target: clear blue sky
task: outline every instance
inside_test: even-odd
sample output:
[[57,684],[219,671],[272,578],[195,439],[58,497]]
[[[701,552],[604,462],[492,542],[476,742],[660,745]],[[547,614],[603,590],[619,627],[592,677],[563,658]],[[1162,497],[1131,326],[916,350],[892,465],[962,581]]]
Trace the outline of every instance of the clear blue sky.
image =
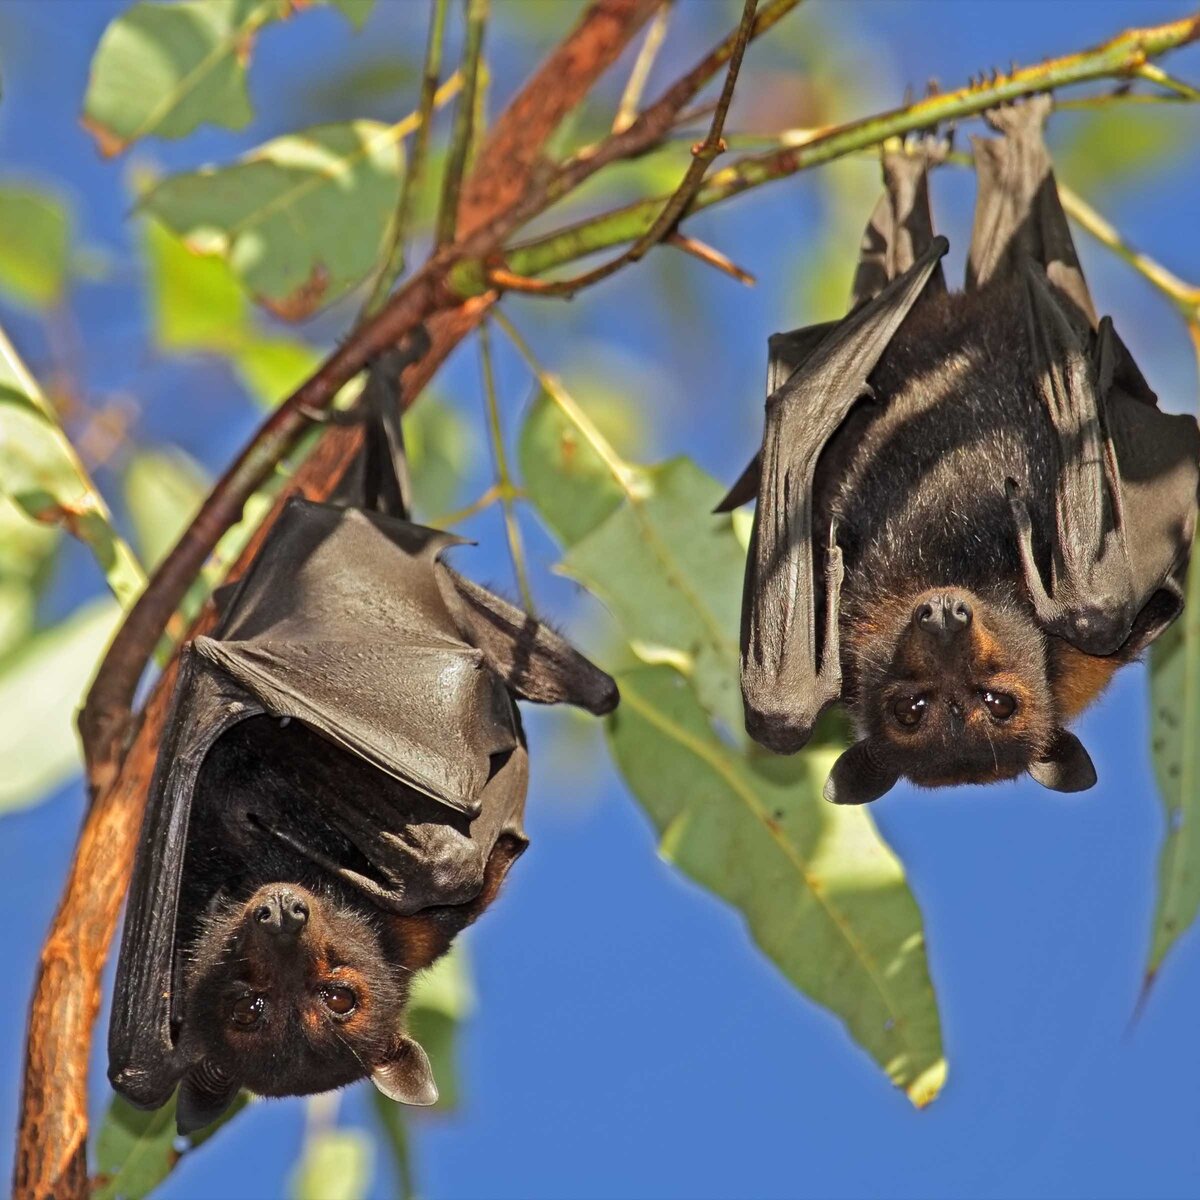
[[[455,1117],[417,1122],[420,1165],[427,1197],[1190,1197],[1200,1195],[1200,942],[1186,937],[1169,961],[1139,1022],[1129,1025],[1147,949],[1161,820],[1148,766],[1145,676],[1133,668],[1081,725],[1101,782],[1083,797],[1057,798],[1028,783],[926,796],[899,787],[873,811],[906,865],[924,916],[951,1068],[947,1090],[929,1110],[916,1113],[826,1014],[795,993],[749,944],[737,915],[657,860],[651,828],[600,755],[586,754],[575,779],[546,753],[557,718],[538,714],[529,721],[535,768],[527,821],[534,845],[473,940],[480,1008],[463,1033],[464,1108]],[[741,200],[720,223],[720,247],[761,276],[755,293],[704,278],[705,311],[682,322],[631,271],[559,315],[517,308],[550,363],[565,368],[583,340],[649,381],[643,403],[657,452],[686,451],[723,478],[734,478],[756,438],[765,335],[802,317],[794,299],[820,227],[818,182],[808,177]],[[123,166],[101,163],[76,121],[90,52],[116,5],[103,0],[0,4],[0,174],[53,182],[73,197],[85,237],[114,255],[119,278],[77,294],[87,376],[104,389],[129,388],[143,405],[146,440],[175,440],[216,469],[249,432],[252,416],[223,372],[186,370],[147,360],[131,282]],[[948,87],[984,69],[1082,48],[1128,26],[1185,14],[1183,2],[846,3],[826,10],[823,36],[854,34],[856,86],[880,106],[936,76]],[[0,898],[7,920],[8,968],[0,978],[0,1178],[8,1178],[28,984],[81,815],[81,790],[71,785],[39,807],[0,822]],[[279,130],[270,117],[271,96],[296,98],[329,55],[356,56],[423,37],[424,3],[382,0],[370,35],[356,43],[332,14],[311,13],[263,39],[251,80],[263,120],[247,138],[217,133],[147,151],[168,169],[221,157]],[[1136,242],[1188,279],[1200,282],[1200,133],[1195,109],[1177,159],[1094,200]],[[183,1168],[162,1195],[180,1197],[279,1195],[302,1138],[300,1102],[258,1104]],[[1080,240],[1101,311],[1112,311],[1152,382],[1174,408],[1195,406],[1197,378],[1184,333],[1165,305],[1123,267]],[[714,0],[681,0],[682,35],[701,45],[732,11]],[[51,604],[63,607],[98,586],[84,554],[71,552]],[[531,530],[545,606],[571,609],[569,586],[546,575],[554,548]],[[971,190],[967,179],[947,183],[947,223],[960,263]],[[495,525],[482,526],[491,543],[464,563],[478,578],[505,578]],[[512,38],[501,44],[496,96],[506,95],[530,53]],[[815,23],[781,29],[771,71],[807,49]],[[474,408],[475,359],[460,354],[443,379]],[[529,394],[511,361],[501,370],[510,425]],[[27,321],[11,325],[36,367],[40,345]],[[1200,81],[1196,48],[1171,60],[1181,76]],[[543,0],[547,24],[559,25],[566,0]],[[349,1122],[369,1119],[356,1093],[344,1108]],[[865,218],[874,194],[866,188],[855,211]]]

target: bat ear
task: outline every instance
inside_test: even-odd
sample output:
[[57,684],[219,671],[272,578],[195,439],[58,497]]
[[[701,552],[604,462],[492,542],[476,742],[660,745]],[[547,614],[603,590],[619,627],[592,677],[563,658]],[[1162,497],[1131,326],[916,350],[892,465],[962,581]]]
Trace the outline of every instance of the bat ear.
[[1089,789],[1097,782],[1097,775],[1089,754],[1077,737],[1064,729],[1058,729],[1055,734],[1049,750],[1042,759],[1034,762],[1030,768],[1030,775],[1046,788],[1059,792],[1070,793]]
[[240,1088],[240,1083],[211,1061],[206,1058],[184,1076],[179,1087],[176,1109],[176,1122],[179,1135],[186,1135],[209,1126],[221,1116],[235,1099]]
[[418,1106],[429,1106],[436,1103],[439,1095],[428,1057],[419,1043],[406,1035],[401,1035],[386,1060],[376,1066],[371,1075],[375,1087],[386,1097],[399,1103]]
[[823,790],[824,799],[832,803],[842,805],[861,805],[878,799],[891,789],[899,779],[899,773],[881,762],[871,739],[863,739],[844,751],[834,764]]

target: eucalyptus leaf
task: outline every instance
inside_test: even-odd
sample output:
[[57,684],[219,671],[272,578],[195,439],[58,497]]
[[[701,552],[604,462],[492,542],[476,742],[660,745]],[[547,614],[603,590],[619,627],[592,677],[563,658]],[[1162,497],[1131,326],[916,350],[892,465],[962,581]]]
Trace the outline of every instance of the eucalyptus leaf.
[[420,402],[405,414],[403,424],[405,444],[410,466],[414,508],[419,519],[436,521],[460,504],[463,484],[471,463],[480,450],[477,429],[456,410],[435,396],[425,395]]
[[[84,106],[84,122],[105,155],[117,155],[138,139],[148,136],[179,139],[206,123],[236,130],[244,128],[254,116],[247,90],[246,72],[260,30],[304,7],[291,0],[175,0],[171,3],[144,2],[131,5],[106,27],[93,58]],[[373,0],[330,0],[356,28],[360,28],[372,8]]]
[[22,645],[10,653],[0,665],[0,711],[5,714],[0,726],[0,760],[5,766],[0,775],[0,811],[8,811],[35,803],[80,770],[80,757],[75,726],[75,714],[119,618],[119,607],[106,597],[81,606],[66,619],[45,630],[26,637]]
[[0,330],[0,490],[33,520],[62,526],[88,546],[99,563],[111,590],[122,604],[130,604],[144,585],[144,576],[135,556],[114,528],[107,508],[34,380],[4,334]]
[[1159,866],[1158,892],[1147,971],[1147,983],[1152,979],[1179,937],[1193,924],[1200,909],[1200,745],[1195,734],[1200,726],[1200,559],[1193,559],[1189,572],[1186,605],[1181,616],[1154,645],[1151,652],[1150,690],[1152,754],[1166,825]]
[[11,500],[0,495],[0,671],[9,654],[24,645],[34,628],[37,603],[42,589],[47,580],[59,540],[59,532],[52,527],[31,521]]
[[137,542],[143,560],[151,569],[158,564],[186,529],[209,490],[209,481],[201,468],[179,450],[141,450],[132,455],[125,471],[124,481],[126,504],[133,523]]
[[[642,471],[639,485],[611,515],[568,551],[561,568],[604,601],[619,621],[628,641],[645,661],[671,662],[693,680],[702,705],[731,731],[742,729],[742,706],[738,683],[740,608],[745,556],[735,537],[729,517],[711,515],[726,489],[687,459],[681,458]],[[540,509],[552,526],[555,518]]]
[[234,165],[167,177],[142,200],[143,210],[185,239],[192,251],[222,257],[254,298],[285,319],[300,320],[338,297],[369,274],[377,266],[398,195],[404,159],[401,137],[407,126],[355,121],[309,128],[265,143]]
[[18,303],[36,309],[50,309],[61,300],[67,279],[70,236],[70,215],[64,202],[44,189],[10,184],[0,187],[0,291]]
[[666,666],[641,668],[618,675],[622,703],[608,723],[612,752],[625,778],[659,831],[661,854],[702,885],[729,901],[744,915],[755,941],[798,989],[839,1016],[851,1035],[919,1108],[936,1098],[946,1075],[936,1002],[927,964],[920,911],[905,882],[903,870],[864,808],[831,806],[819,794],[838,747],[817,747],[791,759],[735,750],[717,736],[686,678]]
[[362,1131],[332,1128],[318,1131],[306,1140],[303,1155],[292,1178],[290,1193],[294,1200],[359,1200],[367,1194],[372,1172],[372,1143]]
[[96,1174],[90,1200],[142,1200],[167,1178],[186,1154],[205,1143],[246,1106],[249,1097],[243,1092],[213,1125],[182,1138],[176,1134],[174,1097],[162,1108],[150,1111],[139,1110],[115,1094],[100,1127],[96,1142]]

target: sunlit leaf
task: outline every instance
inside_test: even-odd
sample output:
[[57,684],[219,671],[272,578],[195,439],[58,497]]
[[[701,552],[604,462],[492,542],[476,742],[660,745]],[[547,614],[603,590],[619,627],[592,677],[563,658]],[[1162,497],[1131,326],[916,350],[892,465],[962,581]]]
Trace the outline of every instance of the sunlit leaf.
[[136,3],[113,20],[102,35],[93,59],[84,106],[84,121],[106,156],[122,152],[131,142],[149,135],[179,139],[205,123],[241,130],[252,118],[245,73],[256,33],[266,24],[289,13],[288,0],[178,0],[174,3]]
[[112,590],[122,604],[129,604],[140,591],[145,579],[132,551],[114,530],[108,510],[34,380],[4,334],[0,330],[0,491],[14,501],[30,518],[49,524],[61,525],[87,545],[96,558]]
[[[136,3],[117,16],[104,31],[93,58],[84,107],[84,122],[105,155],[119,154],[133,142],[147,136],[181,138],[205,123],[236,129],[244,128],[253,116],[246,85],[246,72],[259,31],[272,22],[286,18],[305,6],[292,0],[175,0],[171,3]],[[330,0],[359,29],[372,8],[373,0]]]
[[152,220],[144,222],[144,252],[155,339],[162,349],[172,353],[205,352],[227,357],[248,391],[264,405],[273,405],[292,392],[318,366],[319,352],[303,342],[259,330],[242,286],[224,259],[192,252],[182,240]]
[[58,198],[44,190],[26,186],[6,185],[0,188],[0,291],[18,303],[37,309],[52,308],[61,298],[66,280],[70,237],[70,219],[66,205]]
[[208,1140],[245,1107],[249,1097],[243,1092],[213,1125],[182,1138],[176,1134],[174,1097],[160,1109],[149,1111],[137,1109],[118,1096],[113,1097],[96,1140],[96,1177],[90,1200],[142,1200],[170,1175],[182,1157]]
[[[608,467],[548,394],[541,392],[530,407],[519,434],[518,457],[524,490],[551,531],[566,546],[572,545],[606,519],[620,506],[624,493]],[[588,398],[587,390],[572,389],[583,408],[610,443],[625,453],[641,432],[628,404],[617,398]]]
[[316,127],[267,142],[234,165],[167,177],[142,201],[145,210],[183,238],[194,251],[224,257],[253,297],[287,319],[302,319],[364,278],[377,263],[398,193],[403,166],[402,126],[357,121]]
[[1159,867],[1158,893],[1147,972],[1148,980],[1154,976],[1177,939],[1191,926],[1200,910],[1200,745],[1195,734],[1200,726],[1200,560],[1193,560],[1189,574],[1187,604],[1180,619],[1155,643],[1151,653],[1151,728],[1153,759],[1166,825]]
[[737,752],[717,736],[687,681],[669,667],[646,667],[619,675],[622,703],[609,722],[611,746],[621,771],[660,832],[660,853],[688,875],[735,906],[745,917],[755,940],[797,988],[841,1017],[852,1036],[919,1108],[939,1092],[946,1075],[936,1002],[928,970],[920,912],[905,882],[902,867],[878,834],[865,808],[832,806],[821,799],[819,791],[838,751],[835,747],[814,748],[791,758]]
[[75,774],[81,765],[74,719],[104,649],[116,626],[120,610],[106,597],[83,606],[60,623],[27,637],[23,645],[13,650],[0,667],[0,711],[5,714],[0,726],[0,760],[5,764],[0,776],[0,812],[34,803]]
[[209,489],[207,477],[198,465],[178,450],[142,450],[132,455],[124,476],[125,497],[142,560],[151,568],[157,565],[178,539],[195,514]]
[[292,1178],[290,1193],[294,1200],[357,1200],[366,1195],[372,1172],[372,1143],[364,1133],[354,1130],[332,1128],[318,1131],[306,1140],[303,1155]]
[[[688,460],[680,458],[644,471],[640,494],[629,499],[567,552],[562,568],[600,598],[617,617],[630,644],[650,661],[671,661],[693,679],[703,706],[732,730],[742,728],[742,707],[738,684],[740,606],[745,557],[734,536],[729,517],[710,515],[726,489]],[[553,526],[554,518],[540,509]]]

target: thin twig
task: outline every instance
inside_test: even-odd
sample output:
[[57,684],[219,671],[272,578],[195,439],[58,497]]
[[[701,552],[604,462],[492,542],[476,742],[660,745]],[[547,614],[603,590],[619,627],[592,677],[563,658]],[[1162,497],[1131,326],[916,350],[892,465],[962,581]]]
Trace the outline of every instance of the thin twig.
[[[924,98],[909,106],[821,130],[808,142],[741,159],[711,176],[696,194],[685,216],[767,184],[904,135],[980,113],[1004,102],[1074,84],[1112,77],[1125,78],[1147,60],[1200,38],[1200,14],[1158,26],[1126,31],[1098,47],[1011,72],[955,91]],[[486,264],[464,261],[454,267],[448,282],[463,295],[486,291],[492,278],[502,287],[503,272],[517,280],[527,279],[592,253],[644,237],[662,210],[662,197],[638,202],[580,222],[510,248],[502,257],[490,259]]]
[[[647,229],[624,251],[606,263],[571,278],[538,284],[533,290],[540,295],[571,295],[612,275],[628,264],[638,261],[673,230],[692,202],[713,159],[725,149],[722,133],[745,51],[753,30],[757,0],[744,0],[744,8],[729,61],[725,79],[706,138],[692,150],[693,156],[683,179]],[[506,275],[513,290],[529,290],[513,283],[511,272]]]
[[528,613],[535,615],[533,597],[529,582],[522,539],[513,501],[516,493],[506,455],[497,394],[489,328],[486,322],[478,329],[477,338],[479,343],[484,404],[487,418],[498,492],[510,555],[523,606]]
[[1174,78],[1157,66],[1151,63],[1143,63],[1134,72],[1138,77],[1160,85],[1179,98],[1186,101],[1193,102],[1200,101],[1200,89]]
[[405,266],[406,242],[413,203],[422,182],[430,137],[432,114],[439,81],[447,4],[447,0],[432,0],[432,4],[418,108],[419,125],[407,163],[399,201],[393,222],[387,255],[359,317],[359,322],[377,312],[403,272]]
[[[436,528],[447,528],[458,524],[484,511],[500,499],[500,487],[496,484],[492,484],[474,501],[464,507],[439,516],[430,523]],[[514,489],[514,497],[523,496],[523,492],[519,489]]]
[[466,36],[461,71],[465,84],[457,108],[443,175],[441,198],[435,228],[436,246],[442,247],[454,241],[456,234],[460,191],[475,127],[476,99],[481,55],[488,10],[488,0],[466,0]]
[[648,29],[619,103],[612,127],[612,133],[621,133],[634,123],[644,89],[655,60],[665,38],[672,10],[673,0],[666,0],[658,10]]
[[719,251],[699,240],[685,235],[677,230],[664,239],[665,243],[671,245],[728,275],[747,286],[754,286],[757,282],[754,275],[740,267]]

